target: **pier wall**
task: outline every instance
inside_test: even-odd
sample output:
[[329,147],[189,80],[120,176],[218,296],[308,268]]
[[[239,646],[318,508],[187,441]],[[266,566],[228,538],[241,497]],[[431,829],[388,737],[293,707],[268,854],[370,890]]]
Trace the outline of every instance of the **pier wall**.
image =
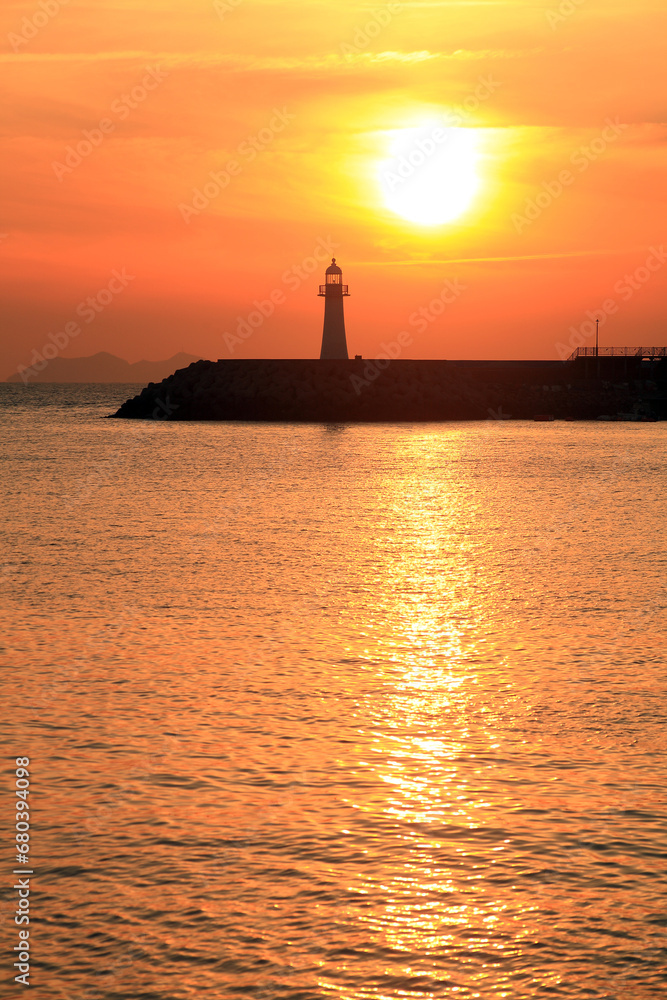
[[[114,417],[177,420],[366,421],[409,421],[481,419],[502,415],[528,419],[539,413],[551,413],[558,417],[593,419],[599,415],[634,412],[666,417],[664,366],[660,383],[656,382],[660,362],[646,369],[638,358],[576,359],[572,361],[502,361],[392,360],[384,359],[337,360],[239,359],[197,362],[158,383],[150,383],[141,393],[122,405]],[[589,361],[600,362],[600,377],[591,371]]]

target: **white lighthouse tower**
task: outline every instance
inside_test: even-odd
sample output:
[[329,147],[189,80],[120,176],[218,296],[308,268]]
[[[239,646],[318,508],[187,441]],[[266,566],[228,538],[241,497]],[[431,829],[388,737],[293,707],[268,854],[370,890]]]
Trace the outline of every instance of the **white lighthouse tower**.
[[342,283],[342,270],[336,263],[336,259],[332,257],[332,262],[326,271],[325,279],[326,283],[319,286],[319,295],[325,297],[325,307],[323,333],[320,359],[348,359],[344,318],[344,305],[343,298],[349,295],[348,286]]

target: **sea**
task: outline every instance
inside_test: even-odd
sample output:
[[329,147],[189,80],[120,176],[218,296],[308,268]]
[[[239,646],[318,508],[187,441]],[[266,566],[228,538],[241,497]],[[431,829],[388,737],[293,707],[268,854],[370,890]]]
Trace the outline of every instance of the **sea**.
[[[2,747],[3,886],[0,995],[38,1000],[485,1000],[541,998],[651,1000],[667,997],[667,531],[667,423],[481,421],[420,424],[189,423],[106,419],[138,386],[4,385],[0,389],[3,524]],[[30,988],[15,981],[17,880],[29,870]],[[29,869],[14,850],[17,759],[29,759],[29,851]]]

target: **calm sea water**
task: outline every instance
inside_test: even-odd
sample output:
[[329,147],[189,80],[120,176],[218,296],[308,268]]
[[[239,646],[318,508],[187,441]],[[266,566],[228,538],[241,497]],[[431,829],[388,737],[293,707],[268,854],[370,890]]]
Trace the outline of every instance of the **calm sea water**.
[[[1,386],[4,605],[3,742],[6,805],[16,755],[31,758],[33,998],[168,1000],[397,1000],[401,998],[662,998],[667,994],[666,539],[667,424],[489,423],[352,426],[140,423],[100,419],[136,390],[122,387]],[[0,992],[13,998],[14,901],[4,905]],[[12,853],[3,848],[5,886],[11,885]]]

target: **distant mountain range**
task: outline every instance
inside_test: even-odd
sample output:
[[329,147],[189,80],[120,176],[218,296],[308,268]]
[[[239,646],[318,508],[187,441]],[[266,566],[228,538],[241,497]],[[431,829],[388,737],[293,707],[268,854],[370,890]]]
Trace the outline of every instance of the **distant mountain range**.
[[[49,360],[41,371],[29,370],[26,384],[43,383],[132,383],[145,384],[149,382],[159,382],[179,369],[183,368],[200,359],[196,356],[181,352],[164,361],[142,361],[130,363],[107,352],[100,352],[89,357],[71,358],[57,357]],[[6,382],[17,383],[24,381],[24,377],[18,372],[7,377]]]

